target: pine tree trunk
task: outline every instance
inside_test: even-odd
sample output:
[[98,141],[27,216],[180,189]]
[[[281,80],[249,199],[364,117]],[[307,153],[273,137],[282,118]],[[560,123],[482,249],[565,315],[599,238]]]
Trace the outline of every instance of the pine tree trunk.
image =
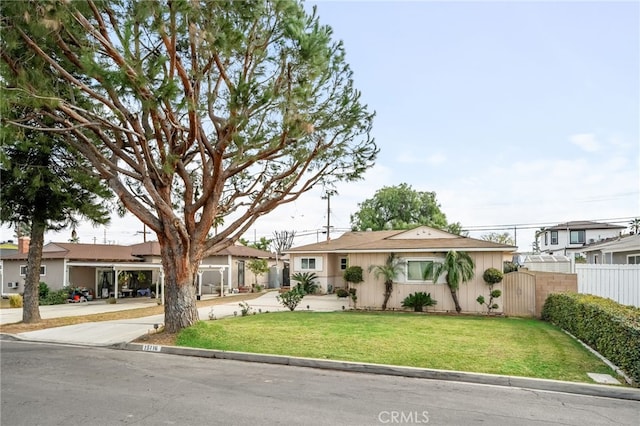
[[31,226],[30,241],[28,256],[27,269],[25,279],[25,286],[23,296],[23,323],[35,323],[41,321],[39,309],[39,292],[40,272],[42,256],[42,251],[44,239],[45,225],[34,220]]
[[461,312],[461,308],[459,302],[457,293],[457,289],[450,287],[449,286],[451,294],[455,307],[457,313],[459,313]]
[[161,251],[165,277],[165,330],[170,333],[175,333],[196,323],[199,319],[196,302],[195,278],[200,259],[190,259],[188,254],[177,240],[173,240],[161,242]]

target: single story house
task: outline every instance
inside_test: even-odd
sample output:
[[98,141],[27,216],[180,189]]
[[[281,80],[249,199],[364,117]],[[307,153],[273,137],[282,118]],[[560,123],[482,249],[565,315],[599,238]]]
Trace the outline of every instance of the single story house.
[[[158,242],[154,241],[126,246],[120,245],[65,243],[51,242],[43,247],[40,280],[46,283],[53,291],[66,287],[82,287],[88,289],[95,298],[122,297],[163,293],[161,289],[164,281],[164,274],[161,262],[160,247]],[[276,264],[275,254],[242,245],[232,245],[217,253],[204,259],[199,266],[197,283],[199,295],[228,293],[251,286],[257,278],[258,284],[265,286],[275,286],[279,281],[284,264],[280,259]],[[0,257],[2,280],[2,296],[23,292],[28,253],[28,239],[16,253]],[[269,273],[255,278],[246,265],[247,261],[259,258],[268,260],[270,268]]]
[[583,249],[586,255],[587,263],[592,264],[640,264],[640,234],[623,235],[598,242],[590,244]]
[[469,254],[475,265],[475,275],[469,282],[461,284],[458,294],[461,307],[465,312],[482,312],[487,309],[477,303],[476,298],[480,295],[488,296],[488,287],[481,276],[487,268],[495,268],[502,271],[504,258],[510,258],[516,247],[462,236],[425,226],[409,230],[368,231],[348,232],[336,239],[293,248],[286,252],[290,255],[291,273],[302,272],[312,272],[317,275],[320,286],[324,292],[340,287],[346,287],[343,277],[344,270],[349,266],[360,266],[363,270],[364,282],[353,285],[357,290],[357,307],[377,309],[381,307],[384,299],[384,281],[382,277],[376,278],[374,273],[369,270],[372,265],[384,265],[390,253],[394,253],[404,261],[404,270],[394,282],[394,289],[388,304],[388,309],[400,309],[403,299],[414,292],[423,292],[430,293],[432,298],[437,300],[436,311],[451,311],[455,309],[449,290],[443,276],[436,282],[424,280],[420,272],[424,267],[424,262],[441,262],[448,251],[463,251]]

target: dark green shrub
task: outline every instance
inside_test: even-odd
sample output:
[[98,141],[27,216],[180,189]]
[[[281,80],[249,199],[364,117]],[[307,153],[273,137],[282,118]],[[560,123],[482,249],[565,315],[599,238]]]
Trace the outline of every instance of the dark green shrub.
[[287,308],[291,311],[294,311],[297,306],[302,300],[305,294],[299,287],[296,287],[291,290],[286,292],[281,293],[280,295],[276,297],[277,301]]
[[39,300],[39,304],[43,306],[50,305],[55,305],[62,304],[66,303],[69,297],[69,293],[67,289],[61,289],[56,291],[49,291],[46,297]]
[[344,298],[349,296],[349,291],[343,288],[337,288],[336,290],[336,294],[338,298]]
[[495,268],[490,268],[486,269],[483,275],[483,279],[489,286],[494,285],[501,282],[503,278],[503,272]]
[[503,273],[507,273],[514,272],[518,270],[518,266],[516,263],[508,261],[504,261],[503,264]]
[[621,305],[611,300],[591,295],[569,293],[549,294],[542,309],[542,319],[550,322],[565,330],[591,347],[622,369],[634,381],[636,386],[640,384],[640,309],[630,306]]
[[43,299],[47,297],[50,291],[49,287],[48,286],[45,282],[40,282],[39,285],[39,299]]
[[363,271],[362,267],[358,266],[351,266],[346,268],[343,274],[343,278],[347,283],[351,283],[356,284],[363,282]]
[[415,312],[422,312],[424,306],[435,306],[437,303],[437,301],[431,298],[430,293],[420,292],[415,293],[411,294],[404,299],[402,303],[402,307],[406,307],[413,308]]
[[313,294],[318,290],[318,285],[315,281],[317,280],[317,275],[312,272],[307,272],[301,273],[299,272],[292,275],[291,279],[298,282],[297,288],[303,292],[303,295]]

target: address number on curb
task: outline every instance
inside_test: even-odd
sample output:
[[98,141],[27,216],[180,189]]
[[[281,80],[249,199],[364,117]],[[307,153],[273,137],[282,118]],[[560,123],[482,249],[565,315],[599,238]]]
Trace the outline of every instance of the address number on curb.
[[144,344],[142,348],[143,351],[156,352],[161,352],[161,346],[155,345]]

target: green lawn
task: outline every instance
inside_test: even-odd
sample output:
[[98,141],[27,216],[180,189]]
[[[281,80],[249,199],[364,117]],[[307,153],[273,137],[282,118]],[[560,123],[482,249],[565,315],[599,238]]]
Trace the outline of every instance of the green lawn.
[[585,382],[591,382],[586,372],[614,374],[606,365],[555,326],[533,319],[482,317],[464,317],[394,313],[371,313],[349,312],[324,313],[304,312],[279,312],[202,322],[180,332],[176,345],[183,346],[245,352],[286,355],[474,372]]

